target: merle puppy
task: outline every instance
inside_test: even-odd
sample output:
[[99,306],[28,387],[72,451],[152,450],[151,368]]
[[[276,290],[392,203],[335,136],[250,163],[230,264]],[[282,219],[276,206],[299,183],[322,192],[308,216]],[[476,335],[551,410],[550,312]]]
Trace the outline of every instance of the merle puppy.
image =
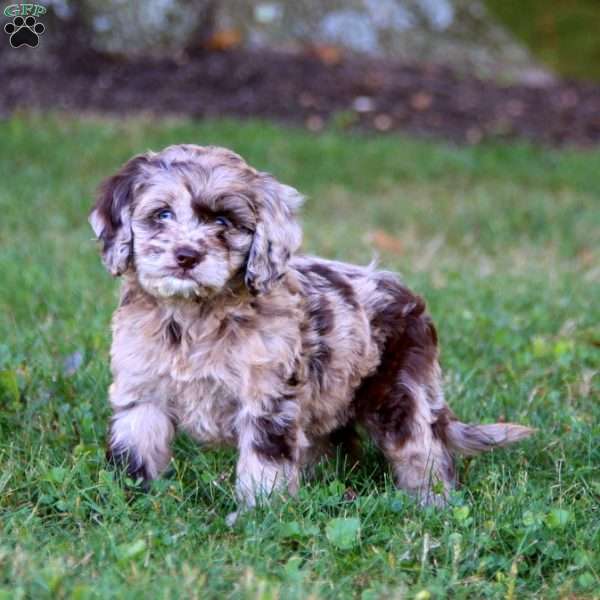
[[120,302],[113,318],[111,407],[109,457],[125,464],[131,476],[153,480],[169,465],[173,435],[180,429],[204,444],[231,444],[239,451],[236,488],[242,506],[251,506],[276,490],[294,492],[298,487],[302,468],[326,453],[337,432],[363,427],[391,463],[397,486],[418,496],[423,503],[442,503],[455,482],[453,452],[471,454],[524,439],[532,430],[516,424],[467,425],[458,420],[445,403],[441,383],[436,331],[421,298],[411,292],[392,273],[298,254],[302,233],[295,216],[303,199],[296,190],[249,166],[240,156],[224,148],[178,145],[132,158],[103,184],[89,220],[101,244],[103,261],[113,275],[122,277]]

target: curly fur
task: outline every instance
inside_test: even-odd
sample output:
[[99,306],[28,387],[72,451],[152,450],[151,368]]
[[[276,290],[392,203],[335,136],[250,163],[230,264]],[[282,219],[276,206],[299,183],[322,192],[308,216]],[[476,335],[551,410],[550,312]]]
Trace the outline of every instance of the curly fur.
[[[295,217],[302,200],[297,191],[248,166],[237,154],[223,148],[180,145],[135,157],[103,184],[89,220],[101,244],[103,260],[111,274],[123,276],[120,304],[113,317],[111,406],[113,410],[108,455],[148,481],[158,476],[169,465],[171,440],[178,429],[206,444],[229,444],[238,447],[237,490],[241,502],[248,507],[277,489],[297,490],[302,468],[324,452],[341,431],[350,432],[359,424],[370,434],[390,462],[398,485],[428,502],[442,503],[455,480],[452,452],[474,453],[520,440],[532,431],[513,423],[478,426],[461,424],[446,406],[441,388],[436,331],[422,301],[390,273],[298,254],[302,233]],[[175,259],[182,247],[198,258],[197,264],[183,269]]]

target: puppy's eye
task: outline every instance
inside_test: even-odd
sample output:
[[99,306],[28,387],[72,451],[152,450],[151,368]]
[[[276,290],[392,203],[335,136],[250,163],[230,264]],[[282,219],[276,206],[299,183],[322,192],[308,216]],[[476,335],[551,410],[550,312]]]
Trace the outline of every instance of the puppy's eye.
[[173,212],[169,209],[162,209],[156,213],[156,218],[159,220],[168,220],[173,218]]
[[225,217],[221,215],[215,217],[215,223],[221,226],[226,227],[230,227],[232,224],[230,220]]

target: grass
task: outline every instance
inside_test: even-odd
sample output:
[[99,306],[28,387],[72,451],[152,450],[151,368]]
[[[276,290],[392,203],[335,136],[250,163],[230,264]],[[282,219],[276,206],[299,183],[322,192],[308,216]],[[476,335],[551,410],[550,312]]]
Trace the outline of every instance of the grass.
[[[326,133],[319,137],[261,122],[126,121],[23,116],[0,122],[0,599],[11,598],[359,598],[600,598],[600,415],[598,366],[600,357],[600,153],[543,150],[517,144],[460,148],[397,137],[373,138]],[[366,263],[378,249],[383,266],[401,271],[408,284],[425,296],[439,329],[449,403],[464,420],[491,421],[501,416],[540,428],[537,436],[515,448],[459,462],[460,487],[445,510],[421,510],[392,486],[373,449],[359,469],[349,469],[342,458],[322,466],[296,497],[246,515],[230,530],[224,518],[233,508],[233,451],[201,451],[187,439],[178,439],[171,472],[145,495],[126,488],[104,465],[104,446],[107,418],[109,322],[118,290],[100,264],[86,217],[97,182],[133,153],[182,141],[225,144],[308,194],[304,220],[306,251]]]
[[564,76],[596,81],[600,81],[600,37],[597,33],[600,27],[600,9],[597,0],[554,0],[550,3],[546,0],[485,0],[486,5],[493,15],[533,52],[536,57]]

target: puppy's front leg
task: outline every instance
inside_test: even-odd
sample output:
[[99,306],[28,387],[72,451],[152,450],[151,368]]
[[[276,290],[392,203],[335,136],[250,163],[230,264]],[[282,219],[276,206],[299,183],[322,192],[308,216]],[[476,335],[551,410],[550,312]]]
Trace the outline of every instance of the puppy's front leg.
[[253,507],[262,499],[267,498],[275,491],[287,491],[292,494],[297,491],[299,483],[299,432],[294,421],[287,415],[279,413],[256,416],[247,415],[241,418],[238,424],[238,437],[239,457],[237,465],[236,491],[239,501],[247,508]]
[[110,426],[109,443],[107,454],[109,461],[125,467],[129,475],[136,479],[140,477],[146,482],[156,478],[167,466],[171,457],[171,450],[170,446],[174,433],[174,426],[171,419],[161,407],[149,402],[135,403],[120,407],[113,402],[115,410]]

